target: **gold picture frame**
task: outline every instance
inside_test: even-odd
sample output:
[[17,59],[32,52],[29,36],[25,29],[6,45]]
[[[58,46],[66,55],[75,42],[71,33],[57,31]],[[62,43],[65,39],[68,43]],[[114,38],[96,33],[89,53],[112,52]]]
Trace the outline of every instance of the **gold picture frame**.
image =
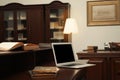
[[120,9],[119,4],[119,2],[117,1],[88,1],[87,4],[87,25],[90,26],[94,26],[98,25],[96,26],[107,25],[119,25],[120,23],[120,14],[119,7]]

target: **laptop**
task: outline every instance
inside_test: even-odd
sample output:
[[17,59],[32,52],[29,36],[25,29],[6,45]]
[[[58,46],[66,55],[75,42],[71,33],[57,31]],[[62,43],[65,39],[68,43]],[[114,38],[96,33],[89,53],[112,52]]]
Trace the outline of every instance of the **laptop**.
[[55,63],[57,67],[72,68],[80,68],[92,66],[95,64],[90,64],[86,63],[90,60],[79,60],[75,59],[75,55],[72,47],[72,43],[67,42],[64,42],[60,43],[51,43],[52,48],[54,57]]

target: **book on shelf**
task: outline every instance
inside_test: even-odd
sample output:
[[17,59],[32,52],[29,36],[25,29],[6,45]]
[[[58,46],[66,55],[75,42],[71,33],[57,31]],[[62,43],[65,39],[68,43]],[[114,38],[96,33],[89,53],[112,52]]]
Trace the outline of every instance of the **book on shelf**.
[[0,51],[5,51],[18,50],[22,50],[20,49],[24,50],[23,49],[24,44],[21,42],[1,42],[0,45]]

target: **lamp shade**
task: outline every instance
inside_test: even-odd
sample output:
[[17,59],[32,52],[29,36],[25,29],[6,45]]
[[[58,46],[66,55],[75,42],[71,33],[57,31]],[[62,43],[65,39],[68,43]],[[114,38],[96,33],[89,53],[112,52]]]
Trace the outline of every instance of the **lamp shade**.
[[77,23],[75,19],[71,18],[67,18],[65,23],[65,27],[63,32],[64,34],[77,33],[78,32]]

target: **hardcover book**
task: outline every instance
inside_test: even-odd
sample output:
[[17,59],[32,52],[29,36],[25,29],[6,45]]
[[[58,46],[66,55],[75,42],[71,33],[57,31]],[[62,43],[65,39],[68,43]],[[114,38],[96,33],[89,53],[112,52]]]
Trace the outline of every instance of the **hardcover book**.
[[24,43],[20,42],[1,42],[0,45],[0,51],[7,51],[16,50],[21,49],[19,50],[23,49],[24,45]]

